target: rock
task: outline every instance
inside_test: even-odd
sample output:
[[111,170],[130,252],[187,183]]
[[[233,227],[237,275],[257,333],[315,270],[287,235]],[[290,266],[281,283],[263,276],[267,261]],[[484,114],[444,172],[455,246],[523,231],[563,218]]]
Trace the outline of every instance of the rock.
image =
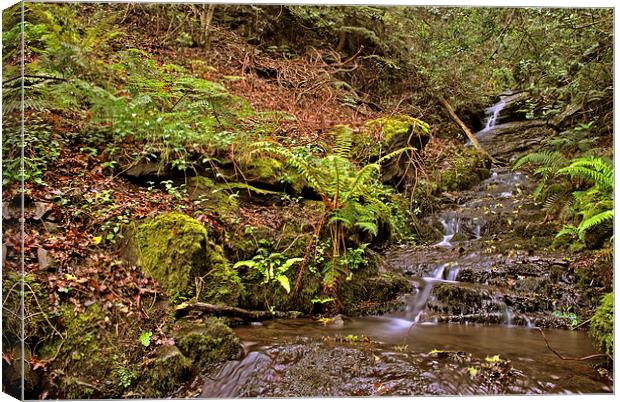
[[158,348],[156,352],[156,357],[151,366],[145,369],[140,378],[142,379],[138,386],[139,394],[144,397],[151,398],[158,398],[166,396],[180,386],[180,384],[188,379],[191,372],[191,360],[184,356],[176,346],[172,345],[165,345]]
[[344,325],[344,320],[342,315],[340,314],[338,314],[330,319],[330,320],[327,324],[327,326],[334,328],[342,328]]
[[142,178],[154,176],[163,176],[162,168],[159,163],[151,162],[141,162],[131,167],[124,172],[124,175],[133,178]]
[[353,273],[351,280],[342,283],[340,291],[340,298],[343,304],[343,313],[351,316],[363,314],[374,314],[383,312],[392,311],[400,307],[401,302],[398,297],[411,291],[412,287],[410,279],[402,275],[391,272],[379,273],[377,268],[381,265],[380,258],[369,256],[369,265]]
[[33,219],[38,220],[42,220],[48,212],[49,213],[53,208],[53,204],[49,203],[39,202],[35,202],[34,206],[34,210]]
[[42,270],[46,270],[50,268],[54,268],[56,266],[56,262],[49,256],[49,252],[45,249],[41,247],[37,247],[37,253],[39,268]]
[[209,247],[206,229],[195,219],[187,215],[174,212],[165,214],[149,219],[137,228],[134,239],[140,265],[144,272],[159,282],[171,296],[178,294],[196,296],[201,301],[234,305],[244,289],[236,272],[222,255],[221,249]]
[[222,362],[233,359],[238,358],[242,350],[239,339],[225,323],[222,319],[211,317],[199,323],[187,322],[182,322],[175,324],[176,329],[174,335],[177,347],[186,356],[196,365],[202,367],[208,364]]

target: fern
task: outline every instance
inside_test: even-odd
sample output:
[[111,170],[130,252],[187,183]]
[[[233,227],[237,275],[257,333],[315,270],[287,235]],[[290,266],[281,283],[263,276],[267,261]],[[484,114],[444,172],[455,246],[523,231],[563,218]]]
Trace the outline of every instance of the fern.
[[587,156],[573,160],[569,166],[558,170],[558,174],[563,175],[568,175],[574,178],[579,178],[592,183],[597,186],[610,189],[613,188],[613,167],[610,162],[600,157]]
[[582,221],[577,229],[577,232],[580,238],[583,238],[583,236],[587,230],[592,228],[603,224],[609,221],[613,221],[614,214],[614,210],[606,210],[591,217]]
[[328,227],[330,232],[332,247],[332,261],[328,264],[324,279],[326,284],[333,284],[338,276],[339,259],[341,255],[340,251],[345,244],[345,231],[356,228],[368,233],[372,236],[377,236],[379,229],[379,220],[384,219],[388,220],[392,209],[379,199],[379,193],[370,185],[377,181],[381,163],[410,150],[410,148],[400,149],[382,157],[376,162],[358,168],[347,159],[351,156],[352,142],[351,129],[346,126],[337,126],[333,132],[334,144],[326,157],[312,159],[301,156],[292,150],[267,141],[253,143],[253,152],[259,152],[283,160],[289,166],[295,169],[311,188],[319,194],[325,203]]
[[514,170],[522,167],[525,165],[532,165],[543,166],[547,168],[558,170],[560,168],[566,165],[567,161],[565,157],[559,152],[542,151],[542,152],[533,153],[525,155],[517,160],[514,165]]

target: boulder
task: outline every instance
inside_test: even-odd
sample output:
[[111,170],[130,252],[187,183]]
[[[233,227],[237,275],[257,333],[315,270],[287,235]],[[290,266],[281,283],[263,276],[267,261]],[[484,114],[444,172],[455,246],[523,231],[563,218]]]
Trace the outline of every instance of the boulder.
[[197,323],[186,321],[181,321],[175,325],[176,329],[174,333],[176,344],[180,351],[192,361],[196,365],[202,367],[207,364],[223,362],[229,360],[237,358],[242,351],[239,339],[221,318],[210,317]]
[[134,240],[139,264],[146,274],[155,279],[171,295],[195,296],[202,301],[235,305],[244,288],[236,272],[222,255],[221,249],[209,246],[206,230],[199,221],[187,215],[174,212],[160,215],[147,220],[136,229]]

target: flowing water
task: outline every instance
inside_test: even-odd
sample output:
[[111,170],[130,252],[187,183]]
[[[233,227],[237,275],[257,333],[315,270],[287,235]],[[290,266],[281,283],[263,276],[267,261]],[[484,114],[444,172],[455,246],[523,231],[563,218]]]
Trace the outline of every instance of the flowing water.
[[481,132],[485,132],[490,130],[496,125],[499,120],[499,116],[502,109],[506,106],[506,102],[504,97],[502,95],[499,102],[495,104],[486,110],[486,119],[485,126]]
[[[541,208],[529,200],[533,184],[526,175],[503,168],[494,168],[489,178],[473,189],[461,193],[459,201],[427,219],[442,231],[442,239],[429,245],[400,247],[385,254],[391,268],[411,278],[413,291],[403,299],[403,309],[383,316],[347,318],[326,326],[310,319],[277,320],[234,328],[245,346],[242,359],[218,366],[194,384],[194,395],[204,397],[406,395],[521,394],[560,393],[607,393],[613,391],[611,379],[593,367],[594,361],[561,360],[550,351],[537,327],[559,327],[555,312],[564,305],[571,305],[578,296],[573,286],[574,280],[562,255],[556,255],[530,240],[533,226],[543,230]],[[545,328],[545,334],[555,350],[566,356],[583,356],[596,353],[586,332]],[[478,136],[493,129],[505,104],[504,99],[489,109],[486,126]]]

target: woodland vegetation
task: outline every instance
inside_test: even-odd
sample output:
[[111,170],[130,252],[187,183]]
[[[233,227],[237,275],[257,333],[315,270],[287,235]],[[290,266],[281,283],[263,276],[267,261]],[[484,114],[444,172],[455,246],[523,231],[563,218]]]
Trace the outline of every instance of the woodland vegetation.
[[[383,269],[381,252],[396,245],[434,242],[424,217],[487,177],[493,163],[530,172],[538,184],[531,197],[545,212],[545,224],[553,230],[544,240],[551,249],[571,257],[571,273],[592,303],[570,312],[588,328],[601,352],[613,355],[613,9],[270,6],[25,3],[25,22],[17,6],[4,11],[3,22],[3,391],[19,396],[19,361],[25,360],[25,398],[73,398],[166,397],[207,365],[235,358],[242,348],[229,326],[242,321],[279,317],[377,314],[396,308],[395,297],[409,289],[409,279]],[[512,113],[525,121],[545,121],[537,144],[511,157],[492,161],[485,152],[465,145],[467,138],[441,102],[446,102],[472,132],[484,128],[485,109],[507,91],[527,94]],[[24,277],[20,277],[20,202],[24,197]],[[20,278],[23,282],[25,333],[20,330]],[[541,241],[533,231],[522,248],[535,247]],[[188,319],[208,315],[197,329]],[[20,74],[20,57],[24,57],[25,75]],[[26,90],[21,110],[21,82]],[[23,112],[24,140],[19,135]],[[24,54],[19,50],[23,31]]]

